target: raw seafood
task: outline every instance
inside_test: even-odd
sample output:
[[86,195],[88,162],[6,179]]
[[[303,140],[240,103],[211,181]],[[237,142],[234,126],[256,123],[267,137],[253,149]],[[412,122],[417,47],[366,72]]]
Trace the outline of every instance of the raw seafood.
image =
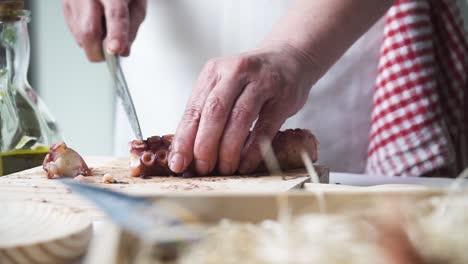
[[161,137],[157,136],[153,136],[144,141],[135,140],[130,143],[130,175],[134,177],[157,176],[163,176],[176,175],[169,169],[168,162],[169,147],[172,141],[172,135],[166,135]]
[[69,147],[63,142],[58,142],[51,146],[50,151],[46,156],[43,162],[43,167],[49,179],[60,177],[74,177],[79,175],[88,176],[92,175],[92,172],[87,165],[83,159],[76,151]]
[[[164,136],[155,136],[151,137],[146,140],[135,140],[130,143],[130,175],[136,177],[159,176],[166,176],[175,175],[188,177],[195,175],[194,166],[190,166],[183,174],[176,174],[169,169],[168,162],[168,157],[170,146],[174,135],[166,135]],[[295,169],[304,167],[301,156],[301,153],[304,151],[308,154],[312,161],[318,160],[318,142],[314,135],[309,130],[303,129],[289,129],[277,133],[272,142],[272,147],[281,169],[286,170]],[[254,173],[266,172],[266,166],[262,162]]]

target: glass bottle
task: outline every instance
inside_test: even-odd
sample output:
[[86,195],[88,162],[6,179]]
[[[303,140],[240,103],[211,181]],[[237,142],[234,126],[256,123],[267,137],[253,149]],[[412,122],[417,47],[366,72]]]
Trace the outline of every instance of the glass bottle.
[[10,1],[0,1],[0,176],[37,166],[41,164],[51,145],[61,139],[56,123],[45,105],[28,83],[27,76],[30,52],[29,36],[27,27],[30,17],[30,12],[24,9],[24,1]]

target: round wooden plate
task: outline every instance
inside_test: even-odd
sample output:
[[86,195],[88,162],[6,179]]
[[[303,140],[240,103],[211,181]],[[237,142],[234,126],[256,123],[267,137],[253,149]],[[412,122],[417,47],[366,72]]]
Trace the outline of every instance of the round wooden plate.
[[45,203],[31,202],[0,202],[0,263],[45,263],[49,264],[58,263],[69,263],[83,255],[85,252],[92,235],[92,227],[91,220],[85,214],[76,212],[68,208]]

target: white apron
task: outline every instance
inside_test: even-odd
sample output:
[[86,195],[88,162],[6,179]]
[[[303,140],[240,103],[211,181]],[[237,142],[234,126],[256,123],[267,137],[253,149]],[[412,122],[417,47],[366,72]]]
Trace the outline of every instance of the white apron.
[[[271,29],[273,25],[287,10],[292,0],[195,0],[148,0],[148,13],[132,49],[132,56],[122,61],[126,77],[135,102],[144,136],[174,133],[197,76],[207,60],[213,57],[232,55],[255,49]],[[312,89],[305,107],[296,115],[287,120],[282,128],[307,128],[317,135],[320,142],[320,162],[331,167],[333,171],[363,172],[365,168],[371,116],[372,94],[377,68],[379,49],[383,35],[383,18],[353,46],[348,51]],[[120,156],[128,155],[128,142],[134,137],[121,106],[117,103],[115,129],[115,154]]]

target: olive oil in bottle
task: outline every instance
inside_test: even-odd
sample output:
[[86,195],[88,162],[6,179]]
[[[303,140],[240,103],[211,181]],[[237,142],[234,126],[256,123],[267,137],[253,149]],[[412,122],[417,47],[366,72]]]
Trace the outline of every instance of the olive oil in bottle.
[[31,87],[27,80],[30,46],[27,25],[30,18],[30,12],[24,9],[24,1],[7,1],[0,1],[0,176],[12,173],[40,165],[48,151],[51,144],[61,140],[61,136],[54,120],[50,114],[46,106]]

